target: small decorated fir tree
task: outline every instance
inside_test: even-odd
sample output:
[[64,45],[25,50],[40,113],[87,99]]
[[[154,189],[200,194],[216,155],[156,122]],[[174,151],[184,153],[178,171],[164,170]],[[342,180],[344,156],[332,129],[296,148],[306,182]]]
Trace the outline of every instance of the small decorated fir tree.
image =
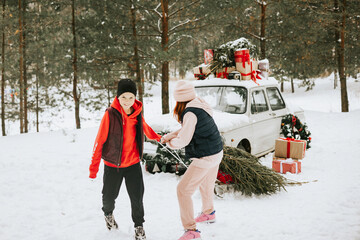
[[234,41],[231,41],[224,44],[214,50],[214,55],[213,59],[211,63],[211,72],[214,72],[221,71],[222,68],[227,67],[231,67],[235,66],[235,51],[238,49],[242,49],[244,48],[249,49],[250,55],[251,57],[256,58],[258,55],[257,49],[256,45],[253,45],[248,39],[244,38],[241,38]]

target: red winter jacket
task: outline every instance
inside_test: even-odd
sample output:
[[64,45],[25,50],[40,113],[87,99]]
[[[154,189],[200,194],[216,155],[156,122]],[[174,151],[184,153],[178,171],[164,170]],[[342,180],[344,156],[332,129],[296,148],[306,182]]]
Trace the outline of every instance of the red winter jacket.
[[[123,122],[123,136],[121,162],[120,167],[104,160],[104,164],[111,167],[119,168],[123,168],[128,167],[137,163],[141,160],[140,159],[138,148],[136,141],[136,125],[138,121],[137,116],[141,114],[142,108],[142,103],[136,99],[133,106],[134,112],[129,116],[126,114],[121,106],[117,97],[116,96],[111,106],[114,108],[121,114]],[[101,122],[95,142],[93,152],[91,164],[89,168],[90,172],[89,178],[96,178],[97,173],[99,168],[102,152],[103,146],[106,141],[108,137],[109,127],[109,115],[108,111],[106,111]],[[159,141],[161,138],[161,136],[154,132],[152,128],[144,121],[143,117],[143,130],[146,136],[150,139]]]

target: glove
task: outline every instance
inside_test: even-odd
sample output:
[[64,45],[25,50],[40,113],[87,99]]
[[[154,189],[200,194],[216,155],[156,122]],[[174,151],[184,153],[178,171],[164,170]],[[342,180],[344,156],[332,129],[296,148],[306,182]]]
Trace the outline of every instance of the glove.
[[89,178],[94,179],[96,178],[96,173],[90,173]]

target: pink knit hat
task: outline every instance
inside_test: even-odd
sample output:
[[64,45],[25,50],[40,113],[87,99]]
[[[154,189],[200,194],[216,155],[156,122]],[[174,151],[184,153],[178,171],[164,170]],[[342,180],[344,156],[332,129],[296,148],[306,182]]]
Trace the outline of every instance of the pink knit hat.
[[195,90],[193,84],[187,81],[182,80],[177,82],[174,92],[174,97],[177,102],[186,102],[194,99],[196,96]]

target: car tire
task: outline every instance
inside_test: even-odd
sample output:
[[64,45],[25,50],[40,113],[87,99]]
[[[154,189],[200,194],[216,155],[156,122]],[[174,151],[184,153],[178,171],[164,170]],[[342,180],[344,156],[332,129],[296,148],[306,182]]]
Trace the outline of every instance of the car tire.
[[243,140],[238,144],[237,148],[238,148],[245,151],[249,153],[251,153],[251,147],[249,141],[244,139],[245,140]]

